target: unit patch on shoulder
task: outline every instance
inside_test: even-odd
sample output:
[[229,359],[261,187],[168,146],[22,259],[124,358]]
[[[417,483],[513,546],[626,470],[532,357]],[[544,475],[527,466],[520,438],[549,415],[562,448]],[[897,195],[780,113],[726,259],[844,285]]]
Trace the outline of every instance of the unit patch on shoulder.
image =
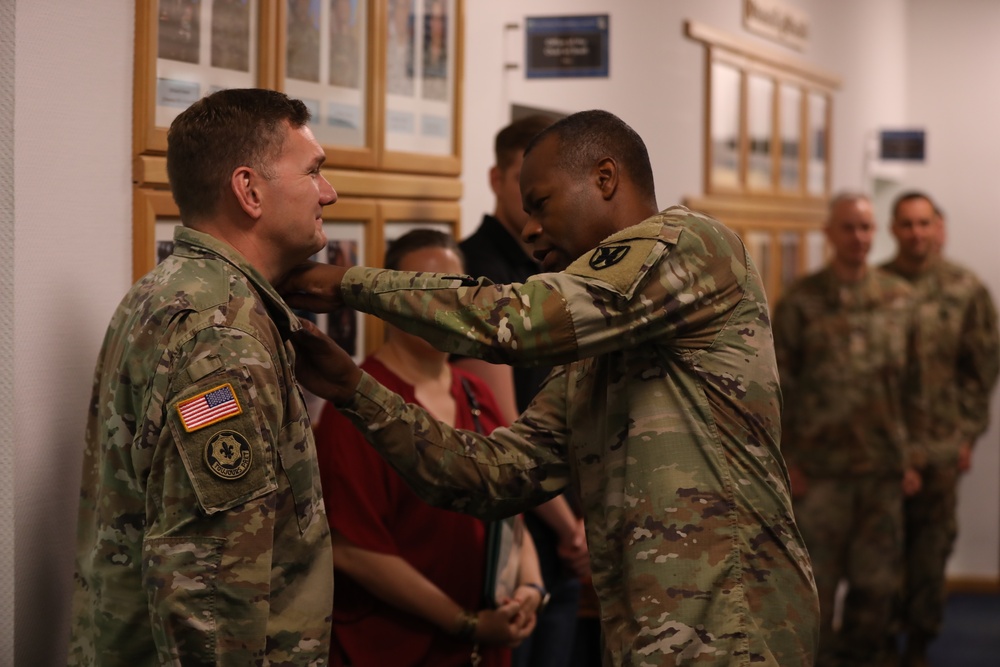
[[222,430],[212,436],[206,444],[205,453],[205,462],[213,474],[222,479],[231,480],[239,479],[250,470],[252,462],[252,448],[244,436],[234,431],[228,430]]
[[595,270],[600,270],[608,268],[617,264],[622,261],[629,251],[630,247],[626,245],[618,245],[616,246],[601,246],[596,248],[589,260],[589,266]]
[[227,383],[213,388],[177,404],[177,408],[182,424],[187,432],[192,432],[242,413],[242,409],[231,384]]

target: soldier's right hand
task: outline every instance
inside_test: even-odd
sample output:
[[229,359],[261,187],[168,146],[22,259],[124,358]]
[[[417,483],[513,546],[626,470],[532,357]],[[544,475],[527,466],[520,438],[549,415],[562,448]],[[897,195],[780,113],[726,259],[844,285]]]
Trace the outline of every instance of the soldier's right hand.
[[308,261],[297,267],[275,287],[291,307],[319,313],[325,313],[343,305],[340,285],[347,267]]

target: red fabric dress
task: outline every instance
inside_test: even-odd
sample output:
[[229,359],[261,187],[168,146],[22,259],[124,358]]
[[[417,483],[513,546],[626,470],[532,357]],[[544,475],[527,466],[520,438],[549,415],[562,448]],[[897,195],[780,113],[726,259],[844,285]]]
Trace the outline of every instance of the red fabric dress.
[[[350,422],[331,405],[325,405],[316,433],[316,444],[327,512],[331,527],[361,548],[402,557],[465,609],[479,609],[482,605],[482,590],[485,566],[485,527],[481,521],[470,516],[435,508],[421,501],[389,465],[371,448]],[[348,576],[335,570],[334,613],[331,664],[358,667],[455,667],[469,664],[472,643],[461,642],[426,621],[396,609],[376,598]],[[486,383],[460,369],[452,368],[452,393],[457,405],[457,428],[475,430],[461,378],[466,378],[482,410],[480,418],[486,433],[504,423],[499,409]],[[418,404],[412,387],[371,356],[361,368],[409,403]],[[508,648],[480,648],[484,667],[506,667],[510,660]]]

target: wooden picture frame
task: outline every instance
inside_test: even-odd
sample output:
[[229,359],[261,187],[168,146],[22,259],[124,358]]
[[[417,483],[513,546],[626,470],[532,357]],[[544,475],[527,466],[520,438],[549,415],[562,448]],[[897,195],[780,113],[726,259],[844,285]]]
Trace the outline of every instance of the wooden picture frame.
[[273,60],[271,31],[276,0],[135,0],[135,51],[133,107],[133,142],[135,154],[166,153],[166,133],[172,119],[196,100],[216,90],[229,87],[272,87],[274,79],[271,64]]
[[379,30],[384,4],[383,0],[275,0],[277,4],[277,27],[276,70],[278,74],[278,89],[304,102],[311,112],[310,129],[326,151],[326,167],[372,169],[377,166],[381,137],[378,131],[381,101],[376,92],[377,77],[383,44]]
[[[329,262],[344,266],[377,266],[381,259],[380,240],[381,236],[377,228],[377,203],[373,200],[344,198],[325,208],[323,213],[324,227],[328,240],[325,248],[314,258],[318,261]],[[317,315],[314,321],[335,340],[359,363],[381,345],[382,322],[373,316],[362,314],[346,307],[331,313]],[[344,344],[344,338],[353,330],[353,343]]]
[[173,228],[181,224],[178,207],[169,191],[135,187],[133,194],[133,282],[138,280],[155,267],[158,262],[164,258],[160,256],[163,252],[170,253],[167,249],[159,244],[170,242],[172,248]]
[[390,171],[457,176],[461,171],[461,112],[464,35],[464,0],[386,0],[386,10],[381,17],[380,33],[382,37],[384,60],[379,64],[382,72],[378,94],[381,101],[378,132],[381,137],[379,167]]

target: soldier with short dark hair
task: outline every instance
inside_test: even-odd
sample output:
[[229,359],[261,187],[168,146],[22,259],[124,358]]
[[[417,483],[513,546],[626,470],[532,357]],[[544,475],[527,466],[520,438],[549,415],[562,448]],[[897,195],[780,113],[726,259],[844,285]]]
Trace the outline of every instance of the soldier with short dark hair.
[[[891,664],[895,649],[893,607],[899,590],[902,555],[902,508],[904,491],[912,492],[919,486],[917,441],[906,427],[920,407],[915,375],[912,289],[897,277],[867,265],[875,228],[871,204],[865,195],[845,193],[832,199],[825,230],[833,254],[829,266],[793,283],[775,306],[774,337],[784,399],[782,451],[789,466],[797,521],[811,554],[820,603],[820,651],[816,665],[823,667],[873,667]],[[835,623],[835,595],[842,578],[848,586],[839,630]]]
[[337,200],[336,193],[319,171],[325,155],[306,125],[310,115],[302,103],[272,90],[224,90],[198,101],[174,119],[168,134],[167,167],[183,225],[175,230],[173,253],[132,287],[112,317],[97,364],[87,425],[81,489],[69,664],[139,667],[167,664],[254,665],[325,665],[329,650],[333,594],[331,546],[309,417],[294,376],[294,352],[288,340],[301,324],[271,285],[326,244],[321,217],[323,208]]
[[923,344],[921,385],[926,397],[927,410],[915,427],[922,429],[926,461],[921,469],[922,489],[905,502],[906,529],[905,578],[902,611],[902,631],[907,637],[903,667],[921,667],[927,664],[927,647],[940,631],[945,603],[945,568],[957,534],[956,508],[959,477],[971,467],[972,447],[988,426],[989,399],[1000,370],[1000,344],[996,309],[988,290],[971,271],[941,257],[939,246],[943,237],[944,219],[939,207],[923,192],[906,192],[899,196],[892,207],[892,231],[898,246],[897,256],[883,267],[908,281],[914,288],[917,300],[917,324]]
[[325,310],[342,302],[383,318],[446,351],[506,363],[558,363],[530,406],[510,428],[499,428],[488,436],[448,428],[378,384],[314,327],[297,340],[303,383],[338,406],[423,497],[432,503],[481,516],[508,515],[548,500],[572,485],[581,501],[587,531],[594,585],[600,599],[606,665],[811,665],[816,641],[817,604],[808,555],[793,520],[786,471],[778,449],[781,397],[762,282],[738,236],[715,220],[677,206],[658,213],[648,155],[640,137],[620,119],[605,111],[586,111],[562,119],[537,136],[526,149],[520,180],[522,203],[529,216],[521,237],[532,243],[543,272],[519,284],[500,285],[459,275],[401,273],[374,269],[313,266],[283,285],[297,305]]

